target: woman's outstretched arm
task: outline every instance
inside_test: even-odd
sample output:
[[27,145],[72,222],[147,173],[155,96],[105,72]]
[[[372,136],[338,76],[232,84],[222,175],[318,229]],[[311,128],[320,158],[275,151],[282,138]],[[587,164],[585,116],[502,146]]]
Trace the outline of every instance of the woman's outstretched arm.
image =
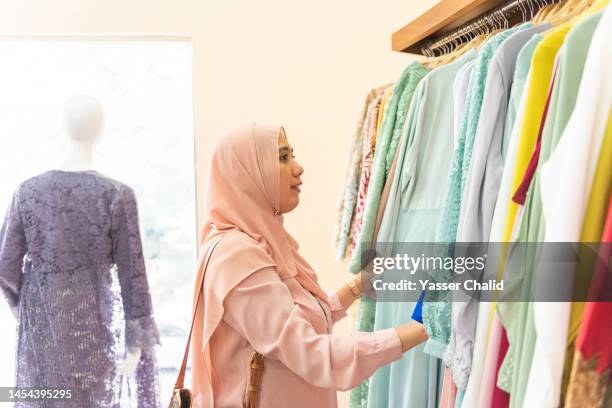
[[354,387],[373,374],[376,369],[400,358],[403,352],[425,340],[426,336],[423,327],[415,323],[406,325],[402,330],[393,328],[367,333],[359,332],[344,336],[324,334],[317,334],[299,306],[295,304],[289,290],[272,267],[268,267],[254,273],[245,279],[231,291],[224,301],[224,320],[241,335],[259,352],[267,358],[279,360],[293,372],[308,382],[319,387],[340,390],[346,390]]

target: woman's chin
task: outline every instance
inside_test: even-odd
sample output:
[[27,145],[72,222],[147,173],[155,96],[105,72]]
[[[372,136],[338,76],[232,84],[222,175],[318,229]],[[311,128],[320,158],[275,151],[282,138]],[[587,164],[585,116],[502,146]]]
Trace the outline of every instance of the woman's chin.
[[281,206],[281,213],[285,214],[290,212],[294,210],[299,205],[300,201],[299,197],[297,194],[290,199],[284,206]]

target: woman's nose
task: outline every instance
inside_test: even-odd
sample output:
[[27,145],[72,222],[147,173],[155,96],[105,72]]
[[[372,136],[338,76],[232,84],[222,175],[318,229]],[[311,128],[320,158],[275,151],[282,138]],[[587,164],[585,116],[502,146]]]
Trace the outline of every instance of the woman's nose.
[[302,175],[304,171],[303,167],[300,164],[296,163],[296,164],[293,170],[294,170],[293,173],[295,177],[298,177]]

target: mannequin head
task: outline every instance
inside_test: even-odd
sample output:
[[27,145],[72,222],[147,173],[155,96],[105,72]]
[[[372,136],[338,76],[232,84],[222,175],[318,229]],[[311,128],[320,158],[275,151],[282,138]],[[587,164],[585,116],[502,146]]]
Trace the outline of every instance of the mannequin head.
[[104,123],[104,111],[102,105],[96,98],[86,95],[75,95],[68,100],[64,105],[63,110],[63,126],[70,141],[92,146],[97,141],[101,133]]

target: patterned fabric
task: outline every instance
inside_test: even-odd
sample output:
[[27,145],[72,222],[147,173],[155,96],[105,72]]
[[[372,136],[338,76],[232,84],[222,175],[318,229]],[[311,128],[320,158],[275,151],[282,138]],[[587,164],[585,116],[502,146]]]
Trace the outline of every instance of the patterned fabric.
[[345,179],[345,185],[341,190],[338,202],[337,219],[334,230],[334,241],[336,248],[336,256],[339,260],[345,258],[349,241],[349,236],[359,185],[358,186],[361,169],[361,165],[365,126],[364,125],[367,109],[371,101],[384,91],[385,87],[379,87],[370,91],[367,96],[364,106],[357,123],[355,133],[349,147],[349,159]]
[[[393,88],[385,107],[380,132],[377,137],[377,146],[375,150],[370,179],[370,183],[364,205],[364,212],[360,235],[354,250],[349,269],[353,273],[359,272],[361,263],[360,255],[364,243],[369,243],[372,239],[381,198],[381,193],[384,186],[396,153],[399,142],[401,131],[407,115],[409,105],[417,85],[427,72],[423,66],[416,62],[412,62],[405,69]],[[374,327],[376,308],[376,302],[364,301],[359,304],[359,309],[356,327],[357,331],[368,332],[372,331]],[[350,400],[350,408],[366,407],[368,395],[368,381],[365,382],[351,391]]]
[[[160,341],[153,315],[139,232],[137,206],[133,191],[127,186],[93,172],[74,172],[50,171],[23,182],[16,191],[0,232],[0,289],[6,297],[18,321],[16,386],[41,388],[54,387],[73,390],[71,402],[50,400],[34,403],[17,403],[16,407],[123,407],[127,406],[158,407],[157,378],[153,346]],[[127,349],[132,347],[142,348],[143,353],[136,372],[136,385],[118,374],[116,365]],[[126,397],[125,381],[130,392]]]
[[[428,73],[427,69],[417,62],[412,62],[405,70],[400,79],[400,81],[404,80],[404,86],[398,88],[399,100],[396,99],[397,103],[395,115],[395,120],[389,118],[387,131],[392,131],[391,137],[385,158],[385,176],[388,176],[395,154],[399,144],[401,132],[408,113],[408,108],[417,85],[424,76]],[[394,88],[394,95],[396,90]]]
[[428,71],[419,62],[412,62],[405,69],[394,87],[386,107],[381,130],[379,135],[372,165],[370,186],[366,199],[364,211],[364,218],[359,239],[355,248],[354,254],[349,265],[349,270],[353,273],[358,273],[361,269],[361,258],[359,254],[365,249],[363,245],[371,243],[376,216],[380,201],[380,195],[393,160],[399,143],[400,136],[407,114],[409,104],[418,84]]
[[364,212],[366,197],[370,180],[371,172],[376,144],[377,125],[382,114],[381,106],[384,94],[380,94],[371,102],[368,111],[365,122],[366,128],[365,140],[363,146],[363,153],[361,161],[361,174],[359,180],[359,187],[353,220],[350,234],[351,238],[351,249],[354,249],[360,234],[363,221]]
[[[598,358],[596,357],[589,359],[576,352],[572,374],[572,382],[569,395],[565,405],[567,408],[574,407],[604,408],[612,406],[612,388],[610,385],[610,371],[601,373],[597,370]],[[612,319],[612,315],[610,309],[607,313],[607,320]],[[597,305],[603,306],[610,305],[610,303],[597,303]]]

